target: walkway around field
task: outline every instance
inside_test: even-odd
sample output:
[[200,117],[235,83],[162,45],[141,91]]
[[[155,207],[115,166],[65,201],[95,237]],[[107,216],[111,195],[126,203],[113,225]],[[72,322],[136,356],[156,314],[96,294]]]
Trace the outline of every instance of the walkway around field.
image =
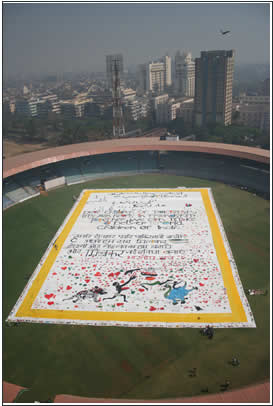
[[270,382],[265,382],[267,383],[258,384],[240,389],[210,395],[180,398],[171,398],[148,400],[117,399],[97,398],[92,398],[80,397],[69,395],[57,395],[54,400],[54,403],[166,403],[229,403],[270,403]]
[[27,389],[23,387],[13,384],[7,382],[3,382],[3,388],[2,386],[3,391],[2,396],[2,402],[5,403],[11,403],[13,402],[17,395],[22,389]]
[[[91,398],[60,394],[55,396],[54,403],[73,403],[77,404],[82,403],[153,403],[270,403],[270,385],[269,381],[264,383],[258,384],[240,389],[210,395],[181,398],[172,398],[149,400],[116,399],[102,398]],[[3,382],[3,403],[11,403],[13,401],[20,390],[24,389],[23,387],[6,382]]]

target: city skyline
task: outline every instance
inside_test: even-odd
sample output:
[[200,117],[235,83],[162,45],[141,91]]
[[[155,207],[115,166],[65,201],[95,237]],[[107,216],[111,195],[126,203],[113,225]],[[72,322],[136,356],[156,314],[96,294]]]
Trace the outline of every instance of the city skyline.
[[[174,58],[176,50],[192,52],[193,59],[199,57],[201,51],[227,49],[235,49],[236,64],[249,63],[270,63],[270,3],[235,3],[197,4],[191,3],[153,4],[149,3],[137,4],[128,3],[122,4],[90,3],[86,4],[47,4],[43,3],[31,4],[23,4],[3,3],[3,71],[4,77],[15,74],[76,72],[85,71],[96,72],[105,70],[105,58],[107,54],[123,53],[125,69],[168,54]],[[220,33],[220,29],[228,29],[232,32],[225,36]]]

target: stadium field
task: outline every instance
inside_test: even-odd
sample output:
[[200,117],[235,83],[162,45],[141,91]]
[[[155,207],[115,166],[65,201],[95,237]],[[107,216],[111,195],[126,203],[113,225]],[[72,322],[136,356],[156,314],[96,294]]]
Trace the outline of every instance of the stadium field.
[[[256,324],[256,328],[217,329],[212,341],[200,335],[198,329],[131,328],[96,326],[46,325],[24,323],[11,328],[4,322],[3,337],[3,377],[6,381],[32,389],[22,395],[21,400],[26,402],[38,399],[46,399],[60,393],[97,397],[134,398],[156,398],[197,395],[208,389],[209,393],[217,392],[226,379],[230,379],[232,388],[263,381],[269,377],[269,294],[265,296],[247,296]],[[83,189],[128,188],[173,188],[180,186],[195,188],[210,187],[225,229],[244,289],[253,288],[269,289],[269,202],[247,192],[215,182],[178,176],[156,175],[139,176],[103,179],[56,190],[13,207],[3,213],[3,321],[7,317],[60,225],[73,205],[73,195],[79,195]],[[240,359],[240,367],[233,367],[228,363],[234,355]],[[192,379],[187,371],[197,367],[197,376]]]

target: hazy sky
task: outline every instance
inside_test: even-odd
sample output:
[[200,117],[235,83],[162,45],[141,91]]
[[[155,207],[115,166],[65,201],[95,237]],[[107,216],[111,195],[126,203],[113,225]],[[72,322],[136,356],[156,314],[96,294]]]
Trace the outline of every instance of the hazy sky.
[[[268,62],[270,58],[270,8],[269,4],[241,3],[191,4],[164,4],[160,3],[150,4],[108,4],[78,4],[65,3],[61,4],[22,4],[3,4],[3,64],[4,74],[49,72],[88,71],[105,71],[105,55],[115,53],[123,53],[125,67],[147,62],[151,58],[159,57],[167,53],[172,57],[178,49],[191,51],[194,58],[199,56],[201,50],[236,49],[236,63],[249,62],[247,63]],[[219,33],[219,29],[231,29],[231,35],[223,36]]]

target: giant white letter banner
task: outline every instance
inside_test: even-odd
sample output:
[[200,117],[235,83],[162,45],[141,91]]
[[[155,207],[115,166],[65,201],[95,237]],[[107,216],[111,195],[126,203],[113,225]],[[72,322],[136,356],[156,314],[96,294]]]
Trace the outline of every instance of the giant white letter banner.
[[227,238],[210,189],[206,188],[190,189],[139,189],[83,190],[80,196],[55,236],[9,316],[8,321],[25,322],[80,324],[97,325],[165,327],[203,327],[208,324],[215,327],[256,327],[254,319],[242,286]]

